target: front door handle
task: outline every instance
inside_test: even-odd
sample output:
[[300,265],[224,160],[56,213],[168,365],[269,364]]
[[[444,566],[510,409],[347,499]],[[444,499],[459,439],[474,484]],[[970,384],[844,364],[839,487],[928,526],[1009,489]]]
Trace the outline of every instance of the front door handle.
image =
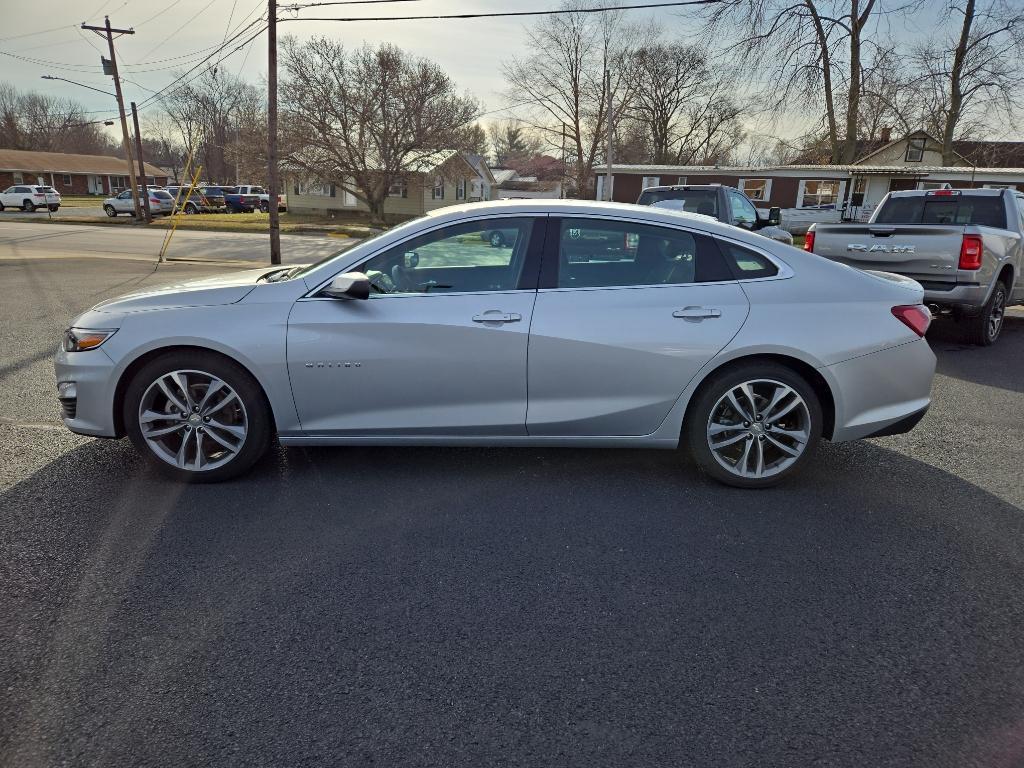
[[721,316],[720,309],[691,306],[673,312],[673,317],[687,319],[699,320],[700,319],[717,318]]
[[473,322],[482,323],[503,323],[516,322],[522,319],[521,315],[517,313],[504,313],[499,310],[489,310],[483,313],[479,314],[472,317]]

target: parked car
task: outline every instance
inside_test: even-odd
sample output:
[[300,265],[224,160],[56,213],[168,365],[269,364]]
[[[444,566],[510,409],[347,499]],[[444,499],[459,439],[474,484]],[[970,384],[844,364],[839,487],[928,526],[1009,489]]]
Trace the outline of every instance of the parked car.
[[[151,215],[169,215],[174,212],[174,198],[167,190],[159,188],[147,188]],[[131,193],[128,189],[103,201],[103,211],[112,218],[122,213],[134,214],[134,206]],[[144,202],[141,189],[139,189],[136,196],[139,206],[143,206]]]
[[190,189],[188,185],[181,186],[168,186],[167,191],[175,200],[175,210],[189,214],[212,213],[218,210],[202,192],[199,188]]
[[777,206],[765,212],[759,211],[751,200],[741,190],[719,184],[702,185],[683,185],[650,187],[642,190],[636,204],[682,211],[710,216],[724,223],[755,232],[771,239],[792,245],[793,235],[780,227],[781,211]]
[[58,211],[62,201],[60,194],[53,187],[38,185],[14,185],[0,193],[0,212],[8,207],[20,209],[27,212],[32,212],[41,207],[47,208],[51,211]]
[[883,199],[867,224],[813,224],[805,238],[805,249],[830,259],[864,269],[882,269],[912,278],[923,286],[925,302],[937,313],[949,314],[964,327],[971,342],[983,346],[994,344],[1001,333],[1006,305],[1024,302],[1024,194],[1013,189],[939,189],[891,192]]
[[222,213],[227,212],[227,204],[224,192],[219,186],[207,185],[202,185],[197,188],[204,196],[213,212]]
[[259,200],[258,196],[248,193],[242,193],[238,187],[224,186],[219,187],[224,197],[227,210],[230,213],[252,213],[259,205]]
[[[855,270],[702,216],[623,204],[554,200],[479,203],[447,207],[396,227],[313,265],[238,271],[103,302],[72,321],[54,358],[64,425],[78,434],[128,438],[155,465],[181,481],[217,481],[244,473],[265,452],[275,431],[282,445],[439,445],[687,447],[702,469],[724,483],[761,488],[790,477],[808,462],[820,437],[838,441],[905,432],[916,424],[929,406],[935,358],[924,338],[930,319],[919,284],[899,276]],[[498,229],[516,231],[501,253],[465,244],[474,234]]]
[[[269,194],[264,187],[256,185],[238,185],[237,188],[241,194],[251,194],[256,195],[259,199],[259,207],[262,212],[269,212],[270,205],[269,202]],[[284,195],[278,194],[278,211],[287,211],[286,199]]]

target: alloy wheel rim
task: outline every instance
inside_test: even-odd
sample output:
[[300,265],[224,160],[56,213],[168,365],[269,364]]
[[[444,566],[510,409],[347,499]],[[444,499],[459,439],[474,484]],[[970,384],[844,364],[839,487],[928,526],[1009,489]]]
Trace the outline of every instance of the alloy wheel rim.
[[805,451],[811,434],[811,420],[809,408],[803,398],[791,387],[779,381],[768,379],[754,379],[732,386],[713,406],[707,425],[707,443],[717,463],[734,476],[749,479],[770,477],[785,471],[798,461]]
[[143,395],[139,408],[139,424],[142,435],[151,449],[160,459],[177,468],[197,472],[209,471],[225,465],[238,455],[245,443],[248,430],[248,421],[245,406],[235,390],[213,374],[196,370],[175,370],[162,375],[152,382]]
[[1003,319],[1005,306],[1005,299],[1003,294],[1000,290],[996,295],[989,317],[988,330],[990,339],[995,339],[999,333]]

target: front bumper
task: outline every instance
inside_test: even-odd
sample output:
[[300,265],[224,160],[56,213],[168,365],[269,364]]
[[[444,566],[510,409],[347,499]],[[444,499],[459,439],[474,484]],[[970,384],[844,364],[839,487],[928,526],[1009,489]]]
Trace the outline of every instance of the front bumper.
[[837,442],[908,431],[922,418],[930,403],[930,394],[937,359],[924,338],[910,342],[829,366],[823,370],[831,382],[835,399],[836,415],[832,441]]
[[[56,377],[62,412],[62,421],[70,431],[80,434],[98,437],[116,437],[113,409],[114,394],[116,386],[115,367],[113,362],[101,347],[95,350],[69,353],[59,348],[54,360]],[[66,397],[73,392],[74,397]]]

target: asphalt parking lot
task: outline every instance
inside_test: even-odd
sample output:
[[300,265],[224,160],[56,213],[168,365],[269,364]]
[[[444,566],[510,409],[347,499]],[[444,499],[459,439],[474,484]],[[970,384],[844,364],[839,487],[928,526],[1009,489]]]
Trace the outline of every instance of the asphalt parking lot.
[[128,443],[79,438],[60,429],[50,356],[69,318],[104,297],[223,268],[91,258],[28,258],[0,258],[0,682],[0,764],[7,766],[101,765],[652,766],[898,766],[1014,768],[1024,763],[1024,312],[1015,309],[996,348],[968,348],[949,324],[937,323],[929,337],[940,361],[932,411],[910,435],[823,447],[812,468],[790,485],[763,493],[718,487],[672,453],[613,450],[275,449],[247,479],[217,486],[178,487],[147,472]]

